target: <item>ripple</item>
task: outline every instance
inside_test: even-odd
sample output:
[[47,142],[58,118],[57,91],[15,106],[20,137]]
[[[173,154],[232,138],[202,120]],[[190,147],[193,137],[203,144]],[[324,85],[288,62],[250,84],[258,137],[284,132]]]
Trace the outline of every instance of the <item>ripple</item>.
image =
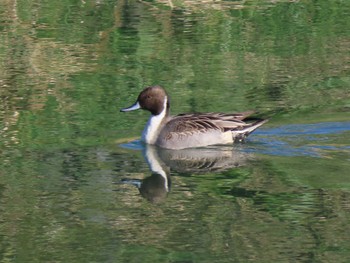
[[299,156],[322,157],[329,157],[329,151],[334,153],[339,152],[343,152],[350,153],[350,148],[349,144],[350,136],[350,122],[324,122],[326,123],[306,124],[300,124],[286,125],[270,129],[259,129],[249,140],[251,143],[247,149],[247,151],[271,155],[288,156]]

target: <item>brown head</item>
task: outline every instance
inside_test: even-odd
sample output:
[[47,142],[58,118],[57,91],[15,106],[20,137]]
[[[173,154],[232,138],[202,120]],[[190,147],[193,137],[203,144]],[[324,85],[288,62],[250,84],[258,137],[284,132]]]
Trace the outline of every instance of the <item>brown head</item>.
[[167,94],[164,89],[160,86],[152,86],[146,88],[140,93],[136,102],[131,106],[127,108],[121,109],[122,112],[124,112],[136,110],[141,108],[142,109],[150,111],[153,115],[157,115],[163,112],[165,106],[168,110],[169,108],[169,99]]

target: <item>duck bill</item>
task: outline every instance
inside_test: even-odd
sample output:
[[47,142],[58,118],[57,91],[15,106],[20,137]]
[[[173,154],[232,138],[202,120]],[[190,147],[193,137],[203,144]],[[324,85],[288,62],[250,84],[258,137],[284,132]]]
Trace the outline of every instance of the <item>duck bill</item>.
[[121,109],[120,111],[123,112],[133,111],[141,108],[141,107],[138,101],[136,103],[129,107]]
[[136,179],[123,179],[122,178],[121,183],[126,184],[132,185],[138,188],[138,189],[141,188],[142,184],[142,180]]

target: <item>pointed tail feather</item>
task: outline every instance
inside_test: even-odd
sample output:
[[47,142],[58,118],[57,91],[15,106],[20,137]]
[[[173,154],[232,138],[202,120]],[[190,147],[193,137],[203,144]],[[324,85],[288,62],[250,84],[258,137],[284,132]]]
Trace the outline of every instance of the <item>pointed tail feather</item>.
[[232,131],[232,134],[235,142],[240,142],[244,140],[248,135],[268,121],[267,119],[265,120],[259,119],[254,122],[250,124],[249,124],[241,130],[236,130]]

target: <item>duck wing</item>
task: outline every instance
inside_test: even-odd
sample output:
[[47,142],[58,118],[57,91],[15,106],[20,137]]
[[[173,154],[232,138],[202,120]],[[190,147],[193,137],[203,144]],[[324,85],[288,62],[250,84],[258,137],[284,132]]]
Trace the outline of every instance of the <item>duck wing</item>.
[[253,131],[268,120],[264,120],[258,119],[246,121],[241,119],[243,115],[216,113],[210,113],[200,114],[197,113],[193,114],[183,114],[168,118],[159,135],[159,139],[157,145],[164,148],[177,149],[205,146],[213,144],[221,144],[230,143],[236,141],[242,141]]
[[213,130],[220,131],[221,127],[216,124],[211,120],[207,118],[203,118],[203,117],[196,114],[191,114],[187,115],[181,114],[182,115],[174,116],[166,125],[169,131],[173,133],[184,135],[191,135],[197,133],[202,133],[210,131],[215,131]]
[[175,119],[175,117],[198,118],[216,119],[235,120],[243,120],[256,112],[254,111],[244,111],[246,112],[232,113],[218,113],[214,112],[204,113],[188,113],[180,114],[174,117]]
[[230,130],[232,131],[237,130],[242,130],[246,128],[251,127],[253,123],[247,123],[242,120],[248,117],[252,112],[246,113],[237,113],[233,114],[219,113],[204,113],[182,114],[173,117],[167,124],[167,125],[172,132],[186,134],[202,133],[215,130],[224,132]]

